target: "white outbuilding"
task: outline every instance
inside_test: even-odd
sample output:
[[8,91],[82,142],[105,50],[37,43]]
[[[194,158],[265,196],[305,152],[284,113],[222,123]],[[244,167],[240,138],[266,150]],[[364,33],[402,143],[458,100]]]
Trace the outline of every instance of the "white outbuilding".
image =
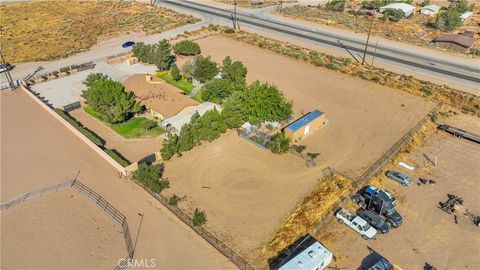
[[437,5],[426,5],[428,6],[424,6],[421,10],[421,14],[427,16],[432,16],[436,14],[440,11],[441,7]]
[[305,270],[322,270],[326,268],[331,262],[333,258],[333,254],[321,244],[317,240],[308,234],[307,236],[301,238],[295,243],[289,249],[285,251],[285,256],[282,260],[275,262],[275,265],[270,264],[270,269],[285,270],[296,270],[300,269]]
[[469,11],[467,12],[466,12],[460,15],[460,17],[462,21],[466,21],[467,19],[473,15],[473,12]]
[[213,110],[221,111],[221,106],[213,103],[208,102],[204,102],[196,106],[191,106],[186,108],[176,115],[169,118],[164,119],[162,123],[165,128],[174,134],[178,134],[183,126],[191,121],[192,116],[197,113],[201,116],[208,111]]
[[404,3],[391,3],[391,4],[384,6],[380,8],[380,12],[383,13],[385,10],[390,9],[396,9],[401,10],[404,12],[404,16],[407,17],[408,17],[414,13],[416,9],[415,8],[414,6]]

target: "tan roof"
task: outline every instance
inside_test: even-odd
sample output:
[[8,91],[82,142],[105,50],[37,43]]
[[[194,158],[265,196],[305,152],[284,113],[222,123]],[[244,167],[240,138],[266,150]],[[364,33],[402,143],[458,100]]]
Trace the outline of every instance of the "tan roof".
[[151,81],[147,83],[146,75],[142,74],[134,74],[124,81],[124,85],[127,90],[132,91],[139,101],[144,105],[152,109],[166,117],[171,117],[175,115],[185,108],[185,107],[198,105],[198,102],[184,95],[181,90],[167,83],[160,79],[153,76]]
[[435,39],[434,42],[445,42],[454,43],[463,47],[467,49],[471,47],[475,44],[475,39],[471,37],[465,35],[457,34],[445,34]]

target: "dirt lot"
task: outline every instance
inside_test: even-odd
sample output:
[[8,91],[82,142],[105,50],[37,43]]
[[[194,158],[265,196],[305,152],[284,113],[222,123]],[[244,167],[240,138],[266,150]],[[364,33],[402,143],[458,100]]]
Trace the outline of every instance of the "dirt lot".
[[137,258],[155,259],[157,268],[168,269],[235,269],[227,259],[180,221],[147,193],[132,182],[124,179],[119,179],[117,173],[100,157],[32,100],[24,92],[18,91],[4,91],[0,92],[1,112],[1,197],[3,201],[19,194],[72,179],[80,171],[78,179],[106,199],[127,217],[132,233],[131,237],[135,239],[140,220],[138,213],[143,213],[144,217],[135,254]]
[[163,135],[156,138],[148,139],[127,139],[123,138],[110,128],[100,121],[87,114],[82,108],[81,108],[70,112],[70,113],[76,120],[80,122],[86,127],[93,131],[106,141],[106,147],[110,149],[115,149],[131,162],[135,162],[156,151],[159,151],[162,145],[163,139]]
[[1,267],[5,269],[19,268],[24,269],[45,268],[66,269],[111,269],[115,267],[119,258],[126,257],[127,252],[122,233],[122,229],[100,210],[82,196],[71,189],[67,189],[54,193],[47,194],[41,197],[32,199],[1,212],[0,217],[2,221],[1,231],[2,235],[2,262]]
[[284,221],[295,205],[305,197],[319,178],[323,177],[322,169],[328,166],[356,175],[375,160],[431,109],[433,104],[414,96],[322,69],[235,41],[217,37],[211,37],[198,41],[205,55],[211,55],[215,61],[220,62],[228,54],[235,60],[241,60],[249,70],[248,81],[259,80],[276,84],[294,103],[294,110],[296,117],[317,108],[327,113],[328,125],[312,133],[302,143],[308,145],[307,152],[321,152],[318,167],[306,170],[303,160],[291,155],[275,156],[240,138],[232,132],[211,143],[198,147],[178,158],[166,163],[166,176],[172,180],[172,187],[168,192],[186,196],[187,203],[180,203],[185,207],[192,209],[199,207],[205,210],[208,216],[207,227],[212,228],[218,236],[244,254],[248,254],[261,244],[269,240],[279,224]]
[[[415,172],[403,170],[398,166],[390,166],[390,168],[407,173],[415,180],[411,187],[404,187],[384,177],[381,183],[385,189],[392,191],[397,198],[399,212],[404,215],[404,224],[399,228],[379,237],[373,241],[366,241],[345,226],[333,221],[325,226],[323,231],[317,236],[320,241],[325,240],[325,244],[338,256],[337,266],[347,269],[355,269],[361,265],[364,258],[370,253],[369,248],[383,256],[404,269],[420,269],[427,263],[434,266],[438,269],[480,269],[480,240],[477,236],[478,228],[464,216],[458,216],[458,225],[454,221],[454,217],[437,208],[439,202],[448,200],[447,193],[458,195],[465,200],[464,206],[470,208],[474,214],[479,215],[480,211],[479,189],[480,181],[480,162],[478,158],[480,154],[480,145],[469,141],[455,138],[441,131],[437,131],[434,135],[427,140],[423,147],[416,149],[401,159],[418,168]],[[418,176],[436,180],[436,184],[417,186]],[[436,167],[428,164],[422,154],[431,156],[438,155],[438,163]],[[471,125],[479,127],[478,118],[469,118]],[[350,210],[355,210],[354,206],[350,204]]]
[[154,9],[150,6],[133,2],[133,3],[109,1],[60,1],[33,1],[33,3],[19,3],[0,6],[0,15],[2,19],[1,32],[2,50],[8,62],[21,62],[47,60],[62,58],[72,54],[86,50],[97,43],[97,38],[104,38],[132,31],[139,31],[148,34],[159,33],[179,26],[199,21],[194,17],[181,14],[169,9],[161,8]]

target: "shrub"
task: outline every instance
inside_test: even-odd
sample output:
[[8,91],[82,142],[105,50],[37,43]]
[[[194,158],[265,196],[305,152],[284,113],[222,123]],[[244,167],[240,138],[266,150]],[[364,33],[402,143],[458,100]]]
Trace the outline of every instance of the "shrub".
[[428,96],[434,95],[433,94],[432,90],[428,87],[429,86],[424,85],[419,89]]
[[347,0],[331,0],[326,4],[326,8],[333,11],[344,11]]
[[200,226],[204,225],[207,222],[207,218],[205,212],[196,208],[193,214],[193,225],[196,226]]
[[168,203],[168,204],[173,206],[177,206],[180,199],[176,194],[174,194],[169,198]]
[[70,68],[68,67],[62,67],[61,69],[60,67],[60,72],[65,73],[70,71]]
[[391,21],[398,21],[403,18],[404,18],[405,14],[402,9],[394,9],[388,8],[390,9],[385,9],[383,13],[383,17],[381,18]]
[[179,81],[182,77],[179,69],[177,65],[175,64],[174,63],[171,67],[170,73],[172,77],[175,81]]
[[138,58],[142,62],[151,64],[155,64],[159,70],[165,70],[169,68],[172,62],[171,51],[171,45],[168,40],[164,39],[155,44],[151,45],[140,42],[134,45],[132,49],[134,56]]
[[224,33],[230,34],[235,33],[235,30],[231,28],[226,28],[224,31]]
[[104,151],[111,157],[116,161],[122,166],[125,167],[129,166],[131,163],[117,152],[115,150],[111,149],[105,149]]
[[434,27],[442,31],[449,32],[450,32],[461,26],[463,22],[462,21],[459,12],[455,10],[449,10],[442,12],[438,15],[436,20],[434,24]]
[[166,179],[162,179],[161,176],[163,172],[163,167],[159,165],[149,165],[145,163],[141,163],[138,168],[133,175],[133,179],[138,182],[142,184],[148,188],[152,191],[156,193],[160,193],[164,189],[169,187],[169,181]]
[[312,159],[314,159],[320,155],[320,153],[313,153],[309,152],[308,154],[307,152],[307,156],[311,158]]
[[473,10],[473,4],[471,5],[470,6],[467,0],[455,0],[451,2],[448,9],[457,11],[460,14],[465,13],[465,12]]
[[292,145],[292,147],[296,152],[301,153],[305,150],[307,146],[305,145]]
[[201,51],[200,46],[196,43],[192,41],[188,40],[184,40],[179,42],[174,45],[173,49],[176,54],[183,55],[196,55],[201,53]]
[[285,137],[283,133],[279,133],[275,134],[269,142],[267,142],[266,146],[272,153],[279,154],[287,153],[290,147],[290,139]]
[[104,143],[102,139],[101,139],[93,133],[79,124],[79,123],[68,114],[62,110],[57,108],[54,108],[55,112],[57,113],[63,118],[70,124],[84,135],[91,141],[95,144],[100,147],[103,147]]

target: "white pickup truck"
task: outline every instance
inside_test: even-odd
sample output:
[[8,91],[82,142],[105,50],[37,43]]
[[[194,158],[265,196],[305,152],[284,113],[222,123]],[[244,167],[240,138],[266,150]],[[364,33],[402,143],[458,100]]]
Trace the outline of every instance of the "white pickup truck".
[[340,208],[340,209],[336,211],[335,215],[339,222],[345,224],[358,233],[365,239],[375,239],[376,233],[377,235],[377,230],[370,226],[367,221],[358,216],[354,215],[347,210],[343,208]]

